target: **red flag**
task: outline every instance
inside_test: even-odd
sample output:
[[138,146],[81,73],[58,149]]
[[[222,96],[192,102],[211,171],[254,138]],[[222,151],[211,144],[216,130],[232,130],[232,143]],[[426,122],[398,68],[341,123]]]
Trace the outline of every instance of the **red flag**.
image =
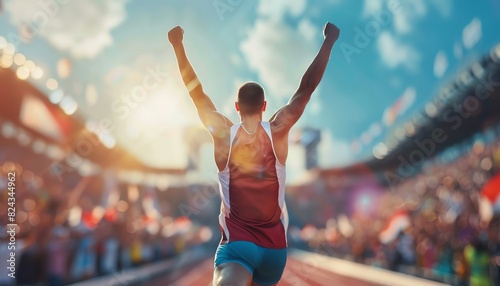
[[101,218],[96,217],[93,211],[83,211],[82,214],[82,222],[86,227],[90,229],[94,229],[100,221]]
[[490,180],[483,188],[481,192],[481,195],[487,199],[494,205],[495,203],[499,203],[500,197],[500,174],[498,174]]
[[383,243],[388,243],[392,241],[397,237],[400,232],[410,225],[410,219],[408,214],[405,210],[399,209],[388,219],[387,223],[382,231],[379,235],[379,240]]
[[495,213],[500,213],[500,174],[498,174],[494,177],[487,183],[485,185],[481,191],[481,194],[479,200],[479,210],[482,220],[486,222],[490,221]]

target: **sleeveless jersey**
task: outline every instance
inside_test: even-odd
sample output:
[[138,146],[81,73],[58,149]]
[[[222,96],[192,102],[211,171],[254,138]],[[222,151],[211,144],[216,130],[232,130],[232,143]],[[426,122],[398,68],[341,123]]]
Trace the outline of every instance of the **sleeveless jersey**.
[[234,241],[248,241],[267,248],[287,248],[286,232],[288,225],[288,216],[285,201],[285,166],[281,165],[277,159],[274,148],[270,126],[270,122],[261,122],[257,127],[254,134],[248,134],[240,124],[233,125],[230,130],[230,144],[228,161],[225,169],[218,173],[221,202],[221,212],[219,216],[219,222],[222,235],[221,244]]

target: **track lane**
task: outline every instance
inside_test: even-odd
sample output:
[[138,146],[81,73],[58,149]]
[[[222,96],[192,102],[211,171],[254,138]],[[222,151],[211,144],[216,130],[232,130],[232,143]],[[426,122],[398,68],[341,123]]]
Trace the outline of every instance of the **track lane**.
[[[379,286],[381,284],[371,283],[336,274],[320,268],[310,266],[296,259],[289,257],[281,280],[278,285],[281,286],[322,286],[326,285],[347,286]],[[163,285],[184,286],[200,286],[211,285],[213,270],[213,259],[208,259],[183,271],[167,277],[161,277],[147,284],[157,286]]]

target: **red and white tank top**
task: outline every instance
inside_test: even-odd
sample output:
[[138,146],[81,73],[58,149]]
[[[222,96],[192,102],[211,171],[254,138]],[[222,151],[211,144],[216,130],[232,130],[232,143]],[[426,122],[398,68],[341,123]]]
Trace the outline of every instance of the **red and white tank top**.
[[222,234],[221,244],[234,241],[248,241],[267,248],[283,248],[287,247],[286,233],[288,225],[288,215],[285,202],[285,166],[281,165],[276,156],[269,122],[260,122],[254,134],[248,134],[240,124],[232,125],[230,132],[230,141],[229,156],[226,168],[218,173],[221,201],[221,212],[219,216],[219,222]]

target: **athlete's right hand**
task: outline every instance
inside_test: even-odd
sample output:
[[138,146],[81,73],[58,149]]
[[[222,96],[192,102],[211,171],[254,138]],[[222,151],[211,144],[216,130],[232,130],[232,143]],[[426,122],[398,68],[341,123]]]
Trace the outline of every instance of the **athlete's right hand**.
[[173,28],[168,32],[168,38],[171,44],[174,45],[182,43],[184,30],[179,26],[177,26]]

